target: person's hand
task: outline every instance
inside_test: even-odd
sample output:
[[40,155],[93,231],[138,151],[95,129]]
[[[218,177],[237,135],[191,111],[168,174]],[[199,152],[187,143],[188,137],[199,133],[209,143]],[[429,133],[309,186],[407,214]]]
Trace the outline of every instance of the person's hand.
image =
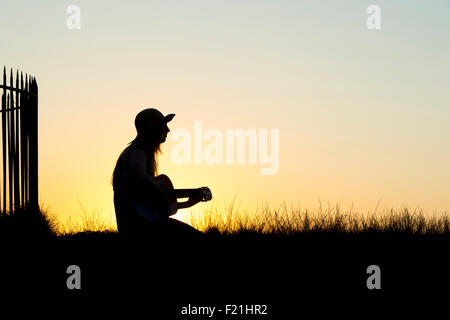
[[196,192],[190,197],[189,197],[188,201],[190,205],[194,205],[202,201],[208,201],[212,199],[212,194],[209,188],[207,187],[202,187],[198,189],[198,192]]
[[202,197],[202,201],[210,201],[212,198],[212,194],[211,190],[207,187],[202,187],[198,189],[200,190]]

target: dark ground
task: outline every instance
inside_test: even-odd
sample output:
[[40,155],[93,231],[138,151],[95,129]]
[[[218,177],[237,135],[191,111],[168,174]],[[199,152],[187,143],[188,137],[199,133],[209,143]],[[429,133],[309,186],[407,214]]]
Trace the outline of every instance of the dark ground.
[[[1,278],[1,290],[10,297],[43,299],[51,305],[65,306],[66,310],[82,310],[88,305],[107,312],[125,309],[129,312],[144,313],[146,319],[301,319],[311,311],[316,317],[355,314],[362,318],[375,313],[382,315],[389,306],[405,316],[404,311],[431,307],[424,301],[431,301],[433,309],[443,307],[440,299],[448,299],[450,285],[448,252],[450,236],[422,236],[406,234],[301,234],[293,236],[265,236],[250,234],[231,236],[209,234],[195,239],[124,239],[113,233],[91,233],[58,238],[10,239],[2,241]],[[181,316],[181,307],[190,305],[211,306],[224,310],[226,304],[267,304],[267,315],[250,315],[244,316],[216,314],[211,318],[205,316]],[[81,269],[81,290],[68,290],[66,284],[68,276],[66,270],[69,265],[78,265]],[[381,268],[381,290],[369,290],[366,285],[368,266],[374,264]]]

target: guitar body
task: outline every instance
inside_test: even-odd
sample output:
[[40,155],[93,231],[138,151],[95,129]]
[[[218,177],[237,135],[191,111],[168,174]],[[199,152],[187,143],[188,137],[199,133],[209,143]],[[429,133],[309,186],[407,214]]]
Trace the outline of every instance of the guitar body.
[[177,210],[177,199],[172,182],[168,176],[161,174],[163,175],[158,175],[155,179],[159,187],[168,194],[169,198],[169,211],[165,214],[169,216],[176,214]]
[[167,193],[169,199],[168,210],[162,199],[159,199],[152,195],[148,195],[136,193],[133,200],[135,209],[144,220],[150,222],[155,221],[161,217],[167,217],[176,214],[178,207],[177,198],[189,198],[193,197],[206,201],[210,200],[212,197],[210,190],[205,187],[194,189],[174,189],[173,185],[169,177],[163,174],[154,178],[156,183],[163,191]]

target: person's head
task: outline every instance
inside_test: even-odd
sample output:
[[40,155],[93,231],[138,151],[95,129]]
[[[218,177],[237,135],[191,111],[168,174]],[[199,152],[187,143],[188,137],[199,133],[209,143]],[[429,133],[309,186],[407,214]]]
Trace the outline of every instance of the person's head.
[[127,148],[121,153],[114,169],[111,183],[114,185],[116,180],[121,173],[118,165],[120,160],[127,155],[129,150],[137,146],[144,147],[148,154],[149,167],[152,174],[156,176],[158,169],[158,165],[157,156],[160,151],[160,145],[166,140],[167,134],[170,131],[167,125],[167,122],[171,121],[176,114],[169,114],[165,116],[159,111],[153,108],[147,108],[138,113],[135,119],[135,125],[137,132],[136,138],[129,143]]
[[161,143],[165,142],[167,135],[170,130],[167,125],[168,122],[172,120],[175,114],[169,114],[165,116],[159,111],[153,108],[149,108],[141,111],[136,115],[135,121],[135,125],[137,132],[137,138],[143,142],[146,146],[151,147],[157,147]]

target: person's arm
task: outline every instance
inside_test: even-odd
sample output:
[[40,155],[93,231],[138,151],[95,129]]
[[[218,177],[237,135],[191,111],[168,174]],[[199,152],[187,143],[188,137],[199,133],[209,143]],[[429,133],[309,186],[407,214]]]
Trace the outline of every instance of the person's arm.
[[148,160],[147,155],[145,151],[141,149],[136,149],[131,152],[129,165],[130,169],[130,174],[134,179],[137,183],[149,192],[156,194],[157,197],[168,201],[168,197],[167,193],[162,190],[155,181],[153,177],[149,175],[146,171],[146,165]]
[[177,202],[177,208],[180,209],[192,207],[194,205],[202,201],[208,201],[212,199],[212,194],[209,188],[205,187],[202,187],[198,189],[201,192],[196,192],[191,195],[186,202]]
[[201,199],[193,198],[189,198],[187,201],[183,202],[177,202],[177,209],[180,209],[187,208],[191,207],[201,201]]

